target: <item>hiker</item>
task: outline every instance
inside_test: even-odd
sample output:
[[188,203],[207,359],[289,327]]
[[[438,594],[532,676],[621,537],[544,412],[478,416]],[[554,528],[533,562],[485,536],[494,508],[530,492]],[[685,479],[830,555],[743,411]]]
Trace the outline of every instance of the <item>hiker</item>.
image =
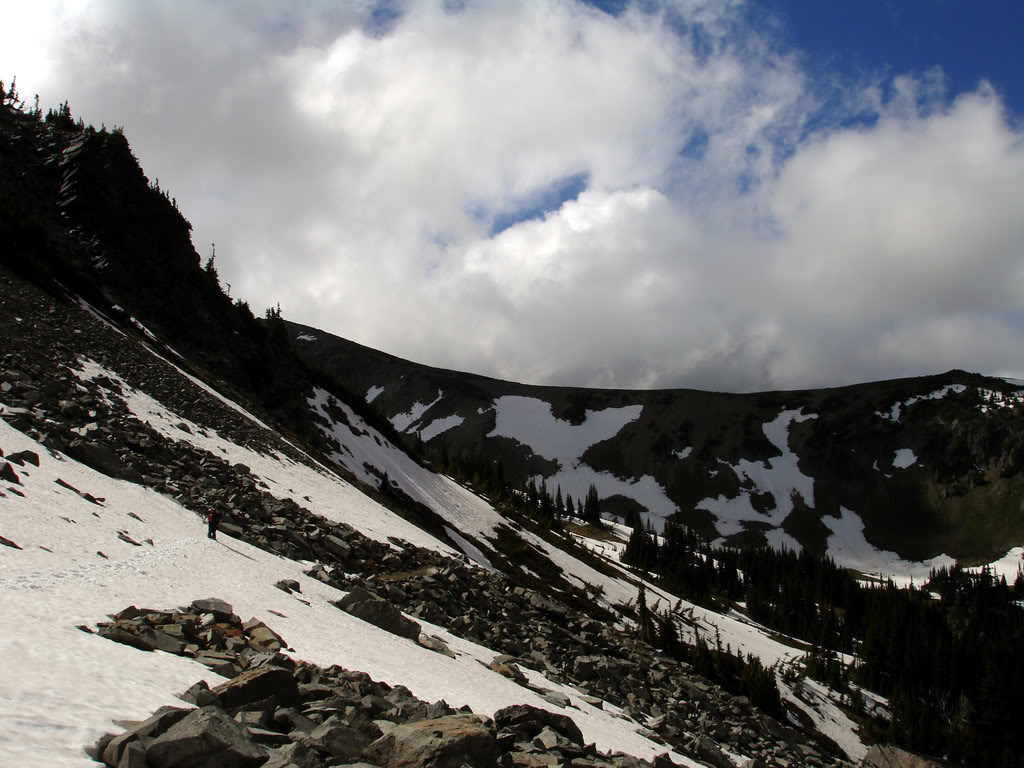
[[221,516],[220,512],[214,508],[210,507],[206,518],[208,526],[208,538],[216,539],[217,528],[219,524]]

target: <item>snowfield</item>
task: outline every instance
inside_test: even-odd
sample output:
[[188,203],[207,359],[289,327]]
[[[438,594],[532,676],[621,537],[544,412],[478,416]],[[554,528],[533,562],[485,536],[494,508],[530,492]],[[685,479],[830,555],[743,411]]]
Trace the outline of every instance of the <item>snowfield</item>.
[[487,436],[501,436],[511,438],[528,447],[537,455],[558,462],[560,470],[552,476],[543,478],[551,492],[558,488],[580,501],[585,497],[590,486],[595,485],[601,498],[620,495],[630,498],[645,507],[655,523],[677,511],[677,506],[668,497],[663,487],[652,477],[620,478],[607,471],[596,471],[582,460],[583,455],[592,446],[617,435],[627,424],[638,419],[642,411],[641,405],[604,409],[600,411],[586,411],[583,423],[576,425],[555,417],[550,404],[540,399],[522,396],[501,396],[494,401],[495,427]]
[[799,410],[783,410],[774,420],[763,425],[762,429],[766,437],[783,455],[760,462],[741,460],[735,465],[729,465],[741,482],[750,480],[758,491],[773,493],[775,507],[766,514],[754,510],[750,490],[742,489],[736,497],[731,498],[721,495],[715,498],[706,498],[696,504],[696,508],[706,510],[715,515],[718,533],[724,538],[745,530],[744,522],[770,523],[774,528],[770,533],[780,537],[787,547],[799,551],[800,545],[779,528],[794,508],[793,495],[799,495],[806,504],[812,505],[814,481],[799,470],[797,457],[789,447],[789,431],[791,424],[815,418],[815,414],[804,414]]
[[[206,539],[204,522],[173,499],[138,484],[112,479],[46,448],[0,419],[0,446],[6,454],[27,449],[39,455],[41,465],[16,467],[20,483],[0,485],[0,534],[17,546],[0,546],[0,653],[7,671],[0,692],[0,739],[9,765],[95,766],[82,750],[104,732],[117,731],[114,720],[146,718],[157,707],[180,703],[175,697],[201,678],[214,685],[222,680],[200,663],[164,653],[140,651],[81,630],[130,605],[163,610],[187,605],[195,599],[214,596],[230,602],[240,617],[260,619],[285,638],[294,657],[322,665],[340,664],[392,685],[405,685],[421,700],[441,700],[488,715],[509,704],[525,703],[568,714],[600,749],[621,751],[649,759],[666,751],[613,706],[593,707],[576,688],[547,681],[539,671],[523,670],[531,682],[565,694],[573,704],[567,711],[486,667],[497,653],[420,620],[425,632],[443,639],[457,656],[454,660],[358,620],[331,604],[345,594],[303,574],[311,565],[272,554],[222,534],[217,541]],[[243,463],[277,498],[290,499],[331,520],[347,523],[378,542],[394,538],[451,555],[463,554],[483,568],[494,569],[486,549],[505,519],[481,496],[421,466],[328,393],[317,389],[309,403],[339,446],[333,458],[363,481],[377,485],[383,476],[440,515],[457,550],[391,512],[322,464],[246,448],[180,415],[97,363],[84,358],[74,375],[85,381],[105,376],[118,383],[128,411],[172,441],[182,441],[231,463]],[[649,607],[676,610],[683,640],[719,638],[733,650],[756,655],[766,666],[795,664],[804,653],[802,646],[768,631],[735,611],[723,616],[647,584]],[[629,409],[607,409],[574,428],[524,398],[497,404],[499,430],[525,437],[551,419],[556,430],[542,447],[560,460],[576,461],[592,442],[614,434],[639,414]],[[617,563],[627,529],[611,527],[618,540],[582,542],[606,557],[613,574],[608,576],[531,533],[521,534],[578,585],[596,590],[607,607],[636,602],[638,577]],[[733,469],[776,490],[782,517],[795,493],[812,499],[812,481],[800,473],[787,441],[790,423],[813,416],[786,410],[763,429],[783,455],[764,464],[744,463]],[[829,549],[868,572],[917,574],[935,564],[908,564],[866,543],[859,517],[845,509],[840,520],[829,520]],[[781,693],[809,714],[855,760],[865,747],[838,705],[813,685],[795,693],[779,679]],[[1015,575],[1023,550],[1017,549],[998,562],[998,572]],[[300,581],[301,595],[287,594],[273,585],[284,578]],[[223,397],[189,376],[189,380],[223,401]],[[676,764],[698,765],[673,752]],[[235,412],[264,425],[234,403]]]
[[[295,658],[323,665],[341,664],[393,685],[404,684],[419,698],[469,706],[487,716],[508,704],[523,703],[560,711],[556,706],[485,667],[497,654],[421,621],[425,632],[441,637],[458,656],[454,660],[369,625],[330,605],[345,594],[304,575],[304,564],[273,555],[222,534],[216,542],[206,538],[202,520],[170,499],[136,484],[112,479],[48,450],[0,420],[0,444],[6,453],[29,449],[40,456],[41,466],[19,468],[21,495],[5,491],[0,503],[3,535],[22,548],[0,547],[0,651],[8,671],[0,697],[0,738],[9,765],[95,766],[82,750],[104,732],[115,731],[114,719],[143,719],[159,706],[181,704],[175,697],[201,678],[214,685],[223,680],[199,663],[165,653],[140,651],[76,629],[77,625],[92,625],[131,604],[157,609],[175,608],[201,597],[217,596],[230,602],[239,616],[260,618],[286,639]],[[564,691],[578,708],[568,711],[587,737],[603,750],[618,749],[648,759],[666,750],[638,733],[640,725],[584,703],[576,691],[544,681],[545,687]],[[302,596],[289,595],[273,585],[286,577],[300,581]],[[98,505],[57,484],[58,479],[103,501]],[[141,545],[136,547],[118,537],[119,530]],[[681,765],[697,765],[679,755],[672,756]]]

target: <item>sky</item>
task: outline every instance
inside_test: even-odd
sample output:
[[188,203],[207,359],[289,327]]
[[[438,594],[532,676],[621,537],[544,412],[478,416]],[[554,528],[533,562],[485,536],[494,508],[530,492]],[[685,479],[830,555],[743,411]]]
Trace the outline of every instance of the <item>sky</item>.
[[1024,21],[1024,6],[1014,0],[834,0],[602,0],[314,2],[76,0],[0,1],[0,77],[16,76],[23,97],[39,93],[44,107],[68,100],[74,115],[98,126],[122,126],[146,173],[177,199],[204,260],[216,245],[216,267],[233,297],[248,301],[257,313],[279,303],[286,317],[419,362],[537,384],[639,388],[684,387],[744,391],[822,386],[962,369],[1024,378],[1024,57],[1013,37]]

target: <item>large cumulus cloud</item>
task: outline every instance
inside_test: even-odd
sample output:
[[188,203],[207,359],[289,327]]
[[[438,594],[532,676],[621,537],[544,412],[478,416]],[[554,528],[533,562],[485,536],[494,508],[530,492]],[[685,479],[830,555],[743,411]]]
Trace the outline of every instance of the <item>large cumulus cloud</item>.
[[1011,373],[1023,369],[1024,229],[1017,198],[1024,182],[1024,140],[989,85],[952,98],[943,90],[941,70],[853,83],[802,69],[797,53],[785,49],[771,24],[755,23],[743,3],[648,2],[615,16],[572,2],[333,4],[95,1],[36,10],[39,33],[19,80],[52,102],[66,98],[87,121],[122,125],[151,177],[158,177],[193,223],[201,254],[215,241],[220,275],[256,308],[279,302],[287,316],[411,359],[531,382],[624,387],[692,386],[737,390],[820,385],[962,368]]

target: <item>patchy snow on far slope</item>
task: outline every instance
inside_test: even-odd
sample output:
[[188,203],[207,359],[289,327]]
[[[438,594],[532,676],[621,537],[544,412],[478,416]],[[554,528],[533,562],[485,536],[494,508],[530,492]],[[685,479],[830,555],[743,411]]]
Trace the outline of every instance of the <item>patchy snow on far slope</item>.
[[[176,697],[200,678],[214,685],[224,680],[196,661],[160,652],[145,652],[76,629],[76,625],[92,625],[131,604],[165,610],[211,595],[227,600],[241,618],[259,617],[286,639],[295,658],[326,666],[336,663],[392,685],[404,685],[418,698],[431,701],[443,698],[454,706],[469,705],[477,714],[490,715],[503,706],[524,703],[572,716],[588,740],[603,750],[620,750],[649,760],[666,749],[643,736],[638,724],[584,703],[576,690],[566,690],[579,709],[566,711],[486,667],[497,653],[422,621],[423,630],[444,640],[456,655],[455,660],[377,628],[337,609],[333,604],[345,594],[303,574],[305,564],[269,553],[223,534],[215,541],[206,538],[202,520],[169,497],[132,483],[110,478],[46,449],[0,419],[0,444],[6,452],[32,450],[40,456],[40,466],[19,468],[21,496],[9,493],[0,499],[3,534],[23,548],[0,547],[0,654],[6,667],[0,702],[0,738],[8,764],[82,768],[96,765],[82,751],[104,732],[118,730],[113,720],[146,718],[159,706],[182,704]],[[297,578],[302,588],[301,597],[276,589],[276,580]],[[97,505],[55,483],[58,479],[105,501]],[[135,547],[117,536],[120,530],[143,545]],[[558,686],[531,673],[546,689]],[[277,485],[296,479],[285,474],[277,478]],[[674,754],[677,763],[697,765]]]
[[[378,485],[384,473],[414,500],[421,502],[462,533],[474,536],[493,536],[495,528],[504,522],[503,518],[484,500],[449,478],[424,468],[412,460],[407,453],[395,446],[345,404],[337,400],[326,391],[318,388],[308,402],[319,418],[326,420],[327,426],[321,424],[320,429],[324,434],[337,440],[341,448],[330,457],[354,473],[359,479],[374,486]],[[334,421],[331,412],[332,408],[340,409],[347,423]]]
[[[762,426],[764,435],[783,455],[758,462],[742,459],[735,465],[730,465],[741,483],[750,480],[758,492],[771,492],[776,505],[766,513],[757,512],[751,500],[751,491],[743,488],[734,499],[721,495],[716,498],[705,498],[696,504],[696,509],[703,509],[715,515],[717,531],[723,538],[746,530],[744,523],[769,523],[776,530],[794,509],[794,496],[799,495],[805,504],[812,507],[814,480],[799,470],[797,457],[789,447],[789,429],[792,424],[815,418],[816,414],[803,414],[802,408],[782,411],[774,420]],[[788,543],[799,545],[789,536]]]
[[596,471],[581,459],[588,448],[615,436],[629,423],[639,418],[644,406],[636,405],[585,412],[584,423],[577,425],[555,417],[550,404],[540,399],[522,396],[501,396],[494,401],[495,427],[487,436],[509,437],[530,448],[536,455],[558,462],[560,468],[555,474],[543,478],[549,489],[557,489],[578,499],[585,497],[590,485],[594,485],[602,498],[620,495],[634,500],[647,509],[655,523],[677,511],[677,505],[669,499],[663,487],[651,475],[625,480],[607,471]]
[[672,451],[673,456],[680,460],[688,458],[692,454],[693,448],[692,446],[688,446],[682,449]]
[[875,415],[882,419],[897,423],[901,420],[901,410],[908,408],[915,403],[924,400],[935,400],[942,399],[953,393],[957,394],[962,393],[966,390],[966,386],[961,384],[954,384],[945,386],[926,395],[915,396],[903,401],[899,401],[893,404],[888,412],[880,411],[876,411]]
[[310,334],[300,334],[295,337],[295,341],[311,342],[318,341],[317,337]]
[[408,432],[412,426],[416,424],[428,410],[441,401],[443,397],[443,393],[440,389],[437,396],[433,402],[427,403],[415,402],[409,411],[405,413],[397,414],[390,419],[392,424],[398,432]]
[[913,450],[908,448],[896,450],[892,464],[894,468],[901,469],[906,469],[913,465],[917,462],[917,458]]
[[956,561],[945,555],[939,555],[927,561],[920,562],[904,560],[895,553],[877,549],[865,540],[863,522],[859,515],[844,507],[840,507],[841,517],[837,519],[829,515],[822,516],[821,520],[832,532],[827,541],[827,552],[836,562],[865,574],[891,579],[900,586],[908,586],[912,581],[920,583],[926,580],[931,569],[951,565]]
[[1014,408],[1024,403],[1024,391],[1019,391],[1012,393],[1007,393],[986,389],[979,389],[979,393],[982,401],[980,408],[983,413],[1004,408]]
[[457,415],[452,415],[437,419],[418,431],[420,437],[425,443],[442,433],[460,425],[464,422],[464,417]]
[[381,394],[386,390],[383,386],[371,386],[367,391],[365,395],[365,400],[367,403],[371,403]]

